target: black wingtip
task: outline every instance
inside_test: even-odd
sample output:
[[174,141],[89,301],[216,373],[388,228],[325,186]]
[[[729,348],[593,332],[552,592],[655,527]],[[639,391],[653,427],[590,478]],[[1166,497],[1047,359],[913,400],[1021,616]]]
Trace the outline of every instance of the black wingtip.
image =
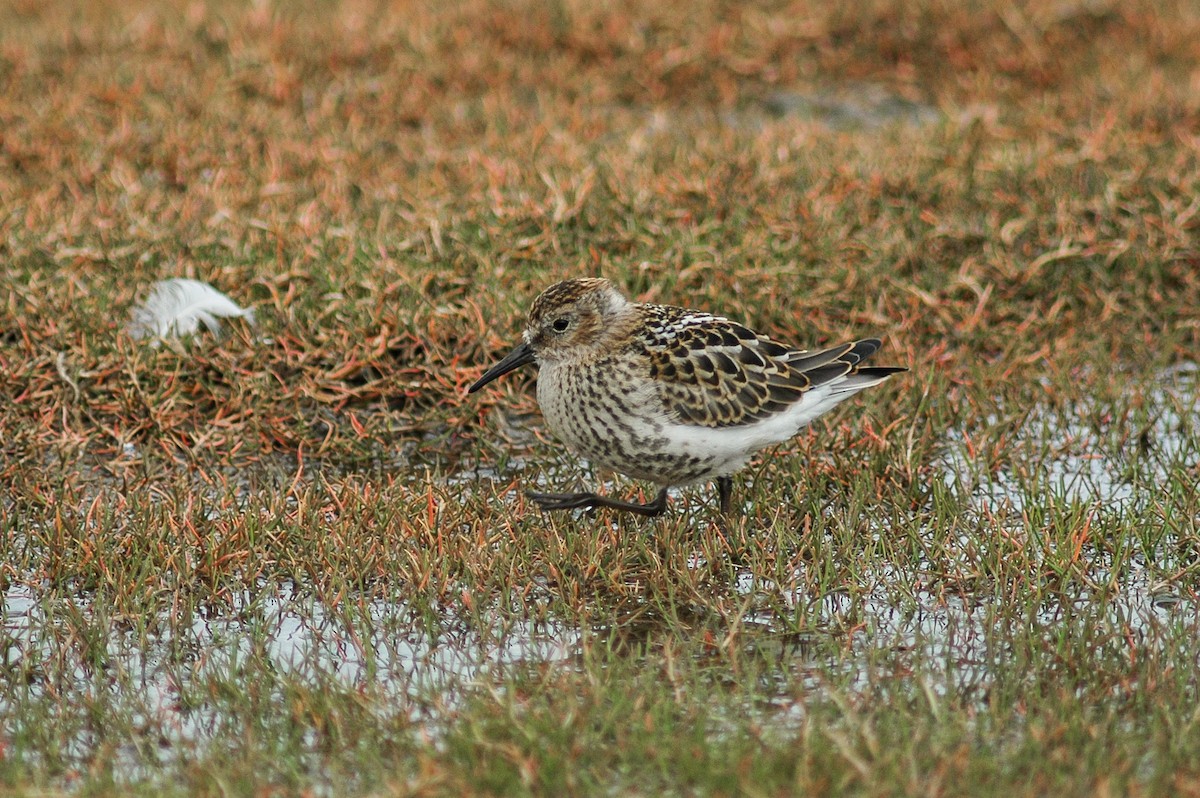
[[853,364],[858,364],[875,354],[882,346],[882,340],[875,338],[867,338],[853,342],[850,349],[842,358]]
[[887,367],[867,367],[858,369],[855,373],[863,376],[882,379],[895,374],[909,371],[908,367],[889,366]]

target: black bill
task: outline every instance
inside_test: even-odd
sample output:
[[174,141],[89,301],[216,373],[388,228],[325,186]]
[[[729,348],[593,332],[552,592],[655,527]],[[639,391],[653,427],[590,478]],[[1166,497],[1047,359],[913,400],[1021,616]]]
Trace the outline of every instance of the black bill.
[[484,373],[474,384],[469,387],[468,393],[473,393],[488,383],[507,373],[535,361],[534,352],[528,343],[522,343],[495,365]]

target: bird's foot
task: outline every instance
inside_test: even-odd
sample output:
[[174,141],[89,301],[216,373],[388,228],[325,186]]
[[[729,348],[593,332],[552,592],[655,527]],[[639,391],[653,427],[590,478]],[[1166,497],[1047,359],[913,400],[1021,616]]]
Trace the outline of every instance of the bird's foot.
[[630,512],[649,517],[660,515],[667,509],[667,491],[664,487],[652,502],[644,504],[616,500],[593,493],[567,493],[563,494],[528,492],[527,496],[543,510],[549,511],[602,508]]

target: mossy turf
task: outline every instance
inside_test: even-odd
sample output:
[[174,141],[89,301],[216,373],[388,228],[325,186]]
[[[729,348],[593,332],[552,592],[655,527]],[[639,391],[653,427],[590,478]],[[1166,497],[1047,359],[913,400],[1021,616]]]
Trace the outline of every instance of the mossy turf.
[[[504,795],[989,795],[1200,794],[1198,353],[1200,334],[1200,12],[1185,2],[549,3],[219,3],[5,3],[0,15],[0,793],[18,795]],[[741,517],[719,525],[710,488],[680,491],[662,520],[538,512],[523,492],[599,486],[630,496],[647,487],[590,472],[545,434],[532,396],[533,370],[469,397],[464,389],[515,341],[531,298],[557,278],[607,275],[637,298],[716,310],[798,345],[882,336],[879,363],[911,367],[754,462],[736,481]],[[259,322],[160,346],[128,337],[129,313],[159,279],[203,279],[255,311]]]

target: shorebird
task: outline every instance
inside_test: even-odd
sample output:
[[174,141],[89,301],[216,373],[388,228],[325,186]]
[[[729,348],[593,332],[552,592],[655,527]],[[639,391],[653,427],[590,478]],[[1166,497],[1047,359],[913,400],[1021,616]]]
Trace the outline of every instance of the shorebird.
[[803,427],[849,397],[907,369],[900,367],[864,367],[860,365],[881,347],[879,339],[867,338],[815,351],[796,350],[724,317],[680,307],[631,302],[606,278],[580,278],[550,285],[533,303],[521,343],[470,386],[469,394],[507,373],[530,363],[538,364],[537,399],[548,427],[568,448],[598,465],[659,486],[655,500],[645,504],[622,501],[591,493],[529,493],[530,498],[546,511],[601,507],[653,516],[665,512],[669,488],[715,479],[722,514],[729,513],[733,475],[758,450],[793,437]]

